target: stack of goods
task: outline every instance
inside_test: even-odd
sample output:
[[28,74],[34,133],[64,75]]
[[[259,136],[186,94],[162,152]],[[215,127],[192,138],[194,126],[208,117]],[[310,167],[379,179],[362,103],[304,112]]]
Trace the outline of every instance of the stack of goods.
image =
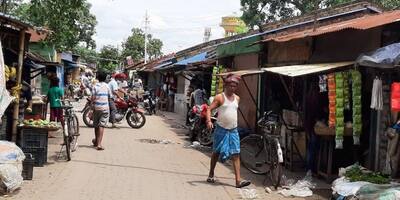
[[[223,91],[223,77],[219,77],[218,84],[218,93],[222,93]],[[223,66],[220,66],[219,69],[219,73],[224,73],[226,71]]]
[[351,107],[350,102],[350,92],[349,77],[349,73],[347,72],[343,72],[344,82],[344,107],[346,110],[350,110]]
[[211,91],[211,96],[213,97],[215,96],[217,91],[216,92],[217,82],[218,67],[216,66],[213,67],[212,76]]
[[391,89],[391,107],[392,111],[399,112],[400,110],[400,82],[396,82],[392,84]]
[[344,80],[344,76],[342,72],[339,72],[335,74],[336,92],[336,111],[335,116],[336,120],[336,124],[335,128],[336,136],[335,141],[336,139],[336,148],[339,149],[343,148],[343,144],[344,126],[344,109],[345,103]]
[[361,96],[361,92],[362,82],[361,73],[358,71],[354,70],[351,72],[352,80],[352,89],[353,109],[353,138],[355,146],[360,144],[360,136],[362,132],[362,109],[361,104],[362,106]]
[[329,104],[329,127],[331,127],[331,128],[335,127],[336,120],[335,116],[336,110],[336,90],[335,75],[333,74],[329,74],[328,77],[328,86]]

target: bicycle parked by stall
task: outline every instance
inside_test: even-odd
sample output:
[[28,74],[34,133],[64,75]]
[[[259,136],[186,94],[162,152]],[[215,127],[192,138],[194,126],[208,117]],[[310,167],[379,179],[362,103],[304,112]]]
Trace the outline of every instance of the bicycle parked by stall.
[[75,151],[76,151],[78,145],[77,141],[79,134],[79,123],[77,115],[76,115],[72,105],[70,101],[68,100],[62,100],[62,108],[64,111],[64,116],[65,126],[63,129],[63,141],[62,147],[60,153],[62,153],[64,145],[66,151],[67,161],[71,161],[71,153]]
[[[261,129],[263,134],[251,134],[247,136],[241,140],[241,151],[240,156],[242,165],[247,169],[252,172],[256,174],[262,174],[269,175],[272,185],[276,188],[280,185],[282,174],[282,167],[283,159],[282,150],[280,144],[280,129],[281,125],[279,121],[279,117],[277,114],[273,114],[271,110],[270,112],[265,112],[262,118],[258,121],[258,125]],[[265,180],[267,180],[267,176]]]

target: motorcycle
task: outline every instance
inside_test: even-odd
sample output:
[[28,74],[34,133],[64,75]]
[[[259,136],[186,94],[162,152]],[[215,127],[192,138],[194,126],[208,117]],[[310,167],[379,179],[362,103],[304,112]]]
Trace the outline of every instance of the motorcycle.
[[[115,115],[115,121],[118,122],[122,121],[125,116],[129,126],[133,128],[138,129],[144,126],[146,121],[146,119],[143,111],[138,107],[138,104],[137,99],[130,95],[126,100],[120,97],[116,98],[114,102],[117,109],[117,111]],[[83,120],[85,124],[89,127],[93,127],[93,109],[91,109],[91,107],[92,103],[90,98],[88,98],[85,106],[83,110],[82,109],[83,115]]]
[[[193,107],[190,114],[189,119],[189,127],[190,133],[189,131],[190,140],[193,141],[198,140],[201,145],[208,146],[212,144],[212,134],[214,130],[210,130],[207,128],[206,119],[206,113],[208,108],[208,104],[204,104],[200,106],[197,106],[199,105]],[[211,120],[215,128],[217,119],[216,116],[216,112],[211,118]]]
[[158,99],[155,96],[151,91],[146,91],[143,96],[143,106],[149,115],[156,114],[156,107]]

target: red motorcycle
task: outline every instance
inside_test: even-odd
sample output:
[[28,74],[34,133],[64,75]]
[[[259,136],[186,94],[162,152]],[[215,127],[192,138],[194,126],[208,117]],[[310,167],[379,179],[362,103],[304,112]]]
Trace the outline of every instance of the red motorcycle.
[[[138,129],[144,126],[146,121],[146,119],[143,111],[138,107],[138,103],[136,99],[132,96],[129,96],[127,100],[125,100],[122,98],[118,97],[114,102],[117,109],[117,111],[115,115],[115,120],[116,122],[120,122],[125,116],[129,125],[133,128]],[[87,102],[83,110],[82,109],[83,115],[83,120],[85,124],[89,127],[93,127],[93,109],[91,109],[92,105],[91,99],[87,97]]]
[[[212,135],[214,130],[210,130],[207,128],[206,119],[206,115],[208,107],[207,103],[200,106],[194,106],[191,111],[189,118],[189,127],[190,133],[189,131],[190,140],[193,141],[197,140],[199,141],[201,145],[208,146],[212,144]],[[217,114],[215,113],[211,116],[211,120],[215,128],[216,122],[217,117],[216,119]]]

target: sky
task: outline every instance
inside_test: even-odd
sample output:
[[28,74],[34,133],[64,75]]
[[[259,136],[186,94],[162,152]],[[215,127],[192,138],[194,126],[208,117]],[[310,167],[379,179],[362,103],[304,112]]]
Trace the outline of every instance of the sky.
[[224,36],[224,31],[219,25],[223,16],[231,16],[233,15],[240,16],[240,0],[88,0],[92,5],[91,12],[96,16],[98,23],[96,29],[97,33],[94,37],[96,41],[98,50],[105,45],[112,45],[117,46],[121,49],[121,44],[130,34],[132,27],[144,28],[145,14],[147,10],[149,16],[150,26],[149,32],[155,38],[163,40],[163,47],[162,52],[165,54],[176,52],[203,42],[205,27],[211,27],[211,39],[216,39]]

